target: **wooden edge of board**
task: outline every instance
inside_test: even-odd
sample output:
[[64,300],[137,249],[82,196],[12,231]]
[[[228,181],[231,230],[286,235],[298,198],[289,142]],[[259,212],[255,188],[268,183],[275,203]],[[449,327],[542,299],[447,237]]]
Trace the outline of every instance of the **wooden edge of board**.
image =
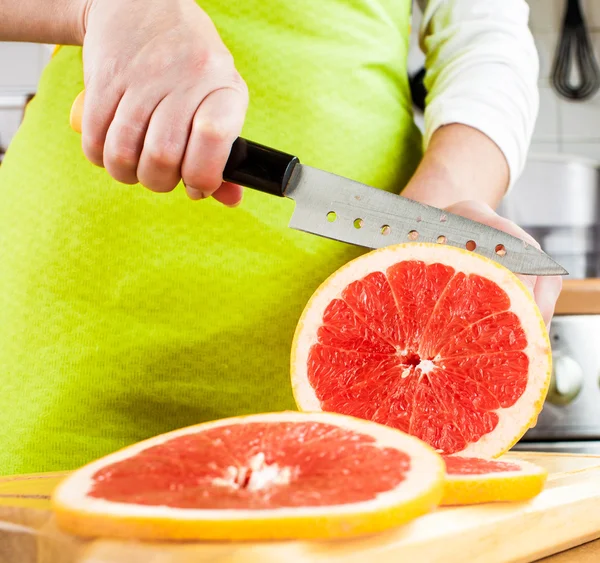
[[592,278],[588,279],[584,279],[564,280],[562,290],[557,302],[555,312],[556,315],[581,315],[600,314],[600,278]]

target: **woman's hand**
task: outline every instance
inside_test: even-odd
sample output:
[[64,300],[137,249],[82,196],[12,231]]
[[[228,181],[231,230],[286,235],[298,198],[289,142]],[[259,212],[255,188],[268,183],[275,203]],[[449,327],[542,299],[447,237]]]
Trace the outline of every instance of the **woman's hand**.
[[[445,209],[452,213],[463,216],[508,233],[526,241],[533,246],[539,249],[540,245],[525,231],[513,222],[500,216],[488,205],[477,201],[463,201],[449,206]],[[533,294],[536,302],[547,326],[549,326],[553,315],[556,303],[562,287],[562,276],[518,276]]]
[[[508,182],[508,168],[502,152],[489,138],[479,131],[463,125],[453,124],[442,128],[435,132],[419,168],[401,195],[423,203],[435,206],[501,230],[520,238],[539,248],[539,244],[527,233],[514,223],[498,215],[493,208],[501,200]],[[533,294],[545,322],[549,326],[562,285],[562,278],[558,276],[545,277],[519,276]]]
[[113,178],[127,184],[140,183],[155,192],[170,192],[182,179],[190,199],[200,199],[211,196],[230,207],[241,202],[242,187],[222,181],[222,175],[232,144],[241,131],[248,103],[248,93],[245,83],[236,70],[232,58],[209,17],[191,0],[87,0],[84,16],[83,58],[86,93],[82,124],[82,141],[84,153],[91,162],[106,169]]

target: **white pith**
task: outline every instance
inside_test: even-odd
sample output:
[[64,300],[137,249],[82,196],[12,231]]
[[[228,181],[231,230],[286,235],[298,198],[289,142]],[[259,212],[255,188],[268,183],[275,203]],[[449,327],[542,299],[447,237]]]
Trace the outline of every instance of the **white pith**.
[[[424,495],[443,478],[444,466],[442,459],[427,446],[415,438],[388,427],[346,416],[330,413],[310,413],[282,412],[246,416],[220,420],[182,429],[150,439],[100,459],[76,471],[58,486],[53,496],[53,503],[63,510],[72,510],[78,513],[102,514],[143,519],[170,519],[200,521],[243,521],[305,517],[312,518],[323,516],[377,512],[386,507],[394,507]],[[312,421],[330,424],[374,437],[378,446],[399,449],[410,456],[411,466],[404,479],[395,489],[379,494],[372,500],[352,504],[293,508],[279,508],[260,510],[226,509],[183,509],[164,506],[150,506],[113,502],[87,496],[93,485],[92,476],[102,468],[133,456],[146,449],[178,437],[222,426],[255,422],[303,422]]]
[[436,366],[434,362],[430,360],[421,360],[417,366],[416,367],[420,370],[422,374],[427,374],[434,370]]
[[213,485],[227,487],[233,490],[244,488],[250,491],[256,491],[266,489],[272,486],[290,484],[293,472],[291,467],[286,466],[282,467],[277,464],[265,464],[265,455],[262,451],[250,458],[247,469],[229,465],[226,469],[225,476],[216,478],[212,481]]
[[502,471],[470,475],[464,474],[447,474],[445,480],[455,482],[466,482],[496,480],[500,481],[505,480],[512,480],[516,478],[534,475],[544,475],[548,472],[543,468],[528,462],[510,459],[506,463],[519,466],[519,470],[509,471]]
[[466,457],[495,457],[512,446],[525,432],[542,406],[551,372],[550,345],[544,322],[528,290],[510,271],[496,263],[471,252],[444,245],[409,243],[380,249],[361,256],[340,269],[327,279],[315,293],[307,305],[299,322],[294,341],[291,370],[294,395],[300,408],[306,411],[322,411],[321,404],[308,380],[307,368],[309,352],[312,346],[317,343],[317,330],[322,324],[324,311],[332,300],[340,297],[343,290],[351,283],[377,271],[384,272],[391,266],[401,261],[418,260],[428,264],[439,263],[454,267],[455,273],[478,274],[496,283],[508,294],[511,304],[510,310],[519,317],[529,343],[524,351],[529,360],[529,378],[525,391],[512,407],[496,410],[499,420],[495,430],[456,453]]

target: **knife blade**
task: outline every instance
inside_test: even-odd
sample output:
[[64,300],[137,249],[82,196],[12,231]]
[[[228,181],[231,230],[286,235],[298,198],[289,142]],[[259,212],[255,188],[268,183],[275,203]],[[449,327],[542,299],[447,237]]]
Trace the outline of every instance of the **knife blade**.
[[544,252],[517,237],[467,218],[315,168],[300,163],[297,157],[238,137],[234,144],[224,174],[223,179],[274,195],[287,197],[295,201],[295,207],[289,226],[295,229],[335,240],[373,249],[408,241],[431,242],[465,248],[498,262],[517,274],[545,276],[567,274],[566,270]]
[[[496,261],[517,274],[545,276],[568,274],[566,270],[545,253],[517,237],[464,217],[318,169],[300,163],[298,157],[239,137],[233,144],[223,176],[224,180],[279,197],[287,197],[295,201],[295,208],[289,224],[291,228],[342,242],[373,249],[408,241],[432,242],[465,248]],[[80,133],[85,90],[76,97],[71,109],[70,122],[72,129]]]

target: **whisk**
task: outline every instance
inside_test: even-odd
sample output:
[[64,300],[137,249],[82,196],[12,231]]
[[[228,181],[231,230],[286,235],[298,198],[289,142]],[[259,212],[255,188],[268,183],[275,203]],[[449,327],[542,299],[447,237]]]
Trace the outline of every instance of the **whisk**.
[[[600,87],[600,71],[597,64],[582,13],[579,0],[568,0],[567,6],[563,22],[563,27],[557,50],[552,73],[552,82],[555,89],[560,95],[568,99],[582,101],[588,99],[596,93]],[[577,85],[570,82],[574,69],[572,65],[576,65],[576,71],[579,79]]]

